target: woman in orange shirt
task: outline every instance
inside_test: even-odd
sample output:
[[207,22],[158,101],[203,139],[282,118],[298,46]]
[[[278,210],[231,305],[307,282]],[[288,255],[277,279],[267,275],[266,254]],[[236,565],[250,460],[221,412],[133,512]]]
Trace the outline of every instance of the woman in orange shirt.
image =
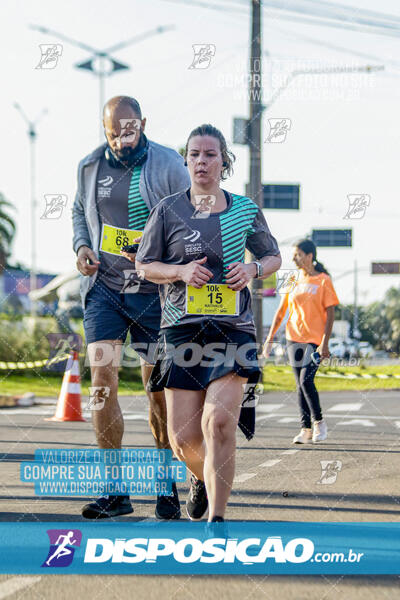
[[[286,334],[289,362],[295,374],[301,418],[302,428],[299,434],[293,439],[293,443],[315,443],[323,441],[327,438],[327,425],[322,415],[318,392],[314,380],[319,365],[319,361],[330,356],[328,345],[334,319],[334,308],[339,302],[329,275],[323,265],[316,260],[316,246],[310,239],[298,241],[294,249],[293,260],[299,270],[299,278],[289,292],[284,295],[273,320],[269,334],[264,345],[263,355],[267,358],[271,351],[273,339],[289,308],[289,315],[286,327]],[[316,351],[320,356],[314,355]]]

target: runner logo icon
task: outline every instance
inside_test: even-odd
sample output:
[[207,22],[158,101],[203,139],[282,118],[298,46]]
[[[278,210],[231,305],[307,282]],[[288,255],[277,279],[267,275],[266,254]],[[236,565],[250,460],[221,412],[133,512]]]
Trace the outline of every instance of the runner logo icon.
[[80,530],[70,529],[52,529],[46,531],[49,537],[50,545],[48,555],[41,567],[66,567],[71,564],[74,556],[75,549],[80,546],[82,539],[82,533]]

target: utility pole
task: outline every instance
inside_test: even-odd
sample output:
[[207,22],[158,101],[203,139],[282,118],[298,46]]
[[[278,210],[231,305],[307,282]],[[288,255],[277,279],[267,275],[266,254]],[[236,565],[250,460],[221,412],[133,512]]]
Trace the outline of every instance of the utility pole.
[[[250,104],[249,109],[248,140],[250,155],[249,192],[250,197],[262,210],[263,206],[263,195],[261,179],[261,150],[262,138],[261,134],[262,112],[262,69],[261,60],[262,54],[261,31],[261,4],[262,0],[251,0],[252,4],[251,42],[250,61],[249,100]],[[262,287],[262,280],[256,279],[252,279],[252,302],[256,331],[257,342],[263,343],[263,330],[262,297],[261,293]]]

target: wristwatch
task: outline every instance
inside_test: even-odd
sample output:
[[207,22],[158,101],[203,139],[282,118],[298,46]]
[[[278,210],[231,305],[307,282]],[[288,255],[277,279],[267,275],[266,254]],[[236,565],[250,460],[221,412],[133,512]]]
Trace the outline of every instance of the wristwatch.
[[255,278],[260,278],[263,274],[263,269],[262,264],[258,261],[253,261],[253,264],[255,264],[257,270]]

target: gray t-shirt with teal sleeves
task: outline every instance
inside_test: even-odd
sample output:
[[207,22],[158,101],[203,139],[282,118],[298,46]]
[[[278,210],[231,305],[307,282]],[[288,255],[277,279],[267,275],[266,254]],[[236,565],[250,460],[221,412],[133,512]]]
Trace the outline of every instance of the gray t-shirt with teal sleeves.
[[[234,262],[245,262],[245,247],[258,258],[280,254],[277,242],[271,233],[261,209],[249,198],[226,192],[227,208],[220,213],[211,213],[205,218],[196,218],[196,211],[189,198],[187,192],[181,192],[163,199],[151,212],[145,228],[136,259],[144,264],[158,261],[168,264],[184,264],[207,256],[207,262],[203,265],[214,274],[207,284],[226,284],[226,275],[229,265]],[[167,284],[166,295],[162,315],[161,328],[183,324],[198,323],[205,318],[204,314],[194,314],[187,312],[186,295],[186,284],[182,281]],[[255,332],[249,288],[245,287],[240,293],[237,315],[218,314],[207,317],[229,326],[251,333]]]

